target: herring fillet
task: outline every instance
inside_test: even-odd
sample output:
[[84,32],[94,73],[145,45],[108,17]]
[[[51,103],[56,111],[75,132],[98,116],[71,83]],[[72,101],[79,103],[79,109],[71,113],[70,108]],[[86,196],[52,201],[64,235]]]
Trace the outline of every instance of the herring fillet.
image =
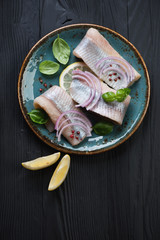
[[[41,95],[34,100],[34,105],[35,109],[39,109],[40,108],[44,110],[48,115],[53,124],[55,124],[59,116],[64,112],[71,110],[73,110],[81,112],[80,109],[75,108],[75,103],[66,91],[61,88],[57,86],[53,86]],[[76,126],[70,126],[66,128],[65,128],[63,132],[62,133],[65,138],[74,146],[79,144],[86,136],[86,134],[84,130],[80,127]],[[79,139],[74,138],[70,138],[71,133],[72,135],[72,130],[76,131],[74,132],[80,131],[79,138]],[[77,115],[73,113],[69,113],[64,116],[60,122],[60,124],[61,122],[69,117],[73,117]],[[71,119],[68,121],[72,123],[77,122],[82,123]],[[65,126],[68,123],[64,123]]]
[[[77,47],[74,49],[73,54],[77,57],[82,59],[98,77],[100,77],[100,73],[99,69],[96,69],[95,66],[98,61],[103,58],[111,56],[118,57],[123,59],[123,58],[109,43],[96,29],[92,28],[90,28],[87,32],[86,34]],[[130,80],[129,82],[121,80],[116,82],[114,81],[110,82],[108,78],[104,75],[101,76],[101,79],[105,81],[108,85],[117,90],[121,88],[125,88],[131,85],[141,77],[141,75],[131,66],[132,69],[134,73],[134,77],[131,82]],[[103,67],[103,66],[104,65],[100,66]]]
[[[116,101],[108,103],[104,102],[105,101],[101,97],[97,104],[91,109],[91,111],[104,117],[105,117],[110,120],[119,125],[121,125],[123,122],[124,117],[130,102],[131,97],[130,96],[126,96],[128,97],[122,102],[118,102]],[[70,88],[70,94],[74,101],[75,101],[80,104],[84,102],[89,98],[90,94],[91,88],[82,81],[77,79],[73,79]],[[102,94],[109,91],[115,92],[116,91],[112,89],[107,86],[106,84],[101,81]],[[96,89],[96,94],[94,99],[93,102],[97,100],[96,99],[99,95],[98,91]]]

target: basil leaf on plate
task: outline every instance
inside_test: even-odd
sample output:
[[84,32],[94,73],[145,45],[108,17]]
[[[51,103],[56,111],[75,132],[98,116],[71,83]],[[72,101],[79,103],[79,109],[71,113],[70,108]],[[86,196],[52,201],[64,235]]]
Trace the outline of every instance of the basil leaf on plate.
[[105,102],[111,102],[115,101],[115,100],[119,102],[123,102],[129,94],[131,90],[132,89],[126,88],[122,89],[117,90],[116,94],[113,92],[107,92],[102,95],[102,99],[103,98]]
[[103,136],[108,134],[112,132],[114,125],[112,123],[103,121],[101,122],[96,123],[93,127],[94,132],[98,135],[99,135]]
[[41,109],[35,109],[33,110],[29,113],[28,114],[33,122],[40,124],[44,124],[47,123],[47,122],[49,118],[47,114]]
[[71,51],[69,46],[66,41],[61,38],[60,39],[58,34],[57,40],[56,38],[54,42],[53,41],[53,45],[52,49],[54,57],[62,64],[64,65],[68,63]]
[[112,102],[116,100],[116,96],[114,92],[107,92],[103,94],[102,97],[103,98],[105,102]]
[[129,94],[131,90],[129,88],[125,88],[123,89],[119,89],[116,93],[116,100],[119,102],[123,102]]
[[41,62],[39,66],[39,71],[44,74],[48,75],[52,75],[56,73],[59,69],[60,65],[58,63],[48,60]]
[[126,95],[129,95],[131,91],[131,89],[129,88],[124,88]]

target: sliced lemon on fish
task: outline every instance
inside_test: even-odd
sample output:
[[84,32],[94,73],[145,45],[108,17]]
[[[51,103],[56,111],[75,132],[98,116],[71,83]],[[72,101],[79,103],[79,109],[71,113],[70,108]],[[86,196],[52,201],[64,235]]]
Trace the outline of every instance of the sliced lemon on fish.
[[24,162],[22,164],[23,167],[30,170],[37,170],[45,168],[50,166],[56,162],[59,158],[61,153],[59,151],[58,153],[54,153],[54,154],[42,157],[40,157],[30,161]]
[[53,174],[48,187],[48,191],[51,191],[57,188],[62,184],[66,177],[69,170],[70,164],[70,157],[68,154],[64,156],[59,163]]
[[60,87],[64,89],[68,94],[69,92],[70,85],[72,81],[72,71],[78,69],[84,71],[88,71],[93,72],[90,69],[85,63],[81,62],[76,62],[66,67],[62,72],[59,78],[59,83]]

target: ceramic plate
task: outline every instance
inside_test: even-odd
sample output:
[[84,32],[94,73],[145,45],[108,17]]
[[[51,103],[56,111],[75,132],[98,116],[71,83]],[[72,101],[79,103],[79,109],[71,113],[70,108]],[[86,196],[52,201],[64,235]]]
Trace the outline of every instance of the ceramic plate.
[[[20,72],[18,84],[18,94],[20,106],[25,119],[32,130],[39,138],[52,147],[61,151],[69,153],[84,154],[94,154],[109,150],[119,145],[129,138],[134,133],[141,123],[146,113],[149,102],[150,92],[150,84],[148,72],[145,64],[140,54],[134,46],[127,40],[124,37],[112,30],[101,26],[89,24],[76,24],[60,28],[50,33],[41,39],[30,51],[25,59]],[[48,77],[40,73],[38,69],[39,65],[42,60],[51,60],[56,61],[52,53],[52,43],[57,38],[57,34],[60,34],[60,37],[67,41],[71,49],[71,56],[67,65],[78,61],[72,53],[73,49],[77,46],[87,31],[91,26],[99,30],[100,32],[121,55],[141,74],[141,79],[134,84],[131,88],[131,101],[123,122],[123,126],[115,126],[113,132],[107,136],[98,136],[93,132],[92,137],[86,138],[82,143],[77,146],[73,147],[62,137],[61,142],[57,142],[57,138],[55,137],[55,133],[49,133],[45,126],[36,124],[32,122],[27,114],[29,112],[33,109],[33,100],[40,95],[39,88],[46,90],[50,85],[59,85],[59,77],[61,72],[65,67],[61,67],[57,74],[51,77]],[[42,79],[43,83],[47,83],[47,88],[46,88],[40,83],[40,79]]]

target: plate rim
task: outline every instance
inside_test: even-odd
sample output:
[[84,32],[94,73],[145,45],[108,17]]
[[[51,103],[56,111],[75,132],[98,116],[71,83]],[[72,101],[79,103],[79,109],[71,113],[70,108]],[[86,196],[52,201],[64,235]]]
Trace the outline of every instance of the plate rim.
[[[129,139],[135,132],[138,129],[142,122],[146,114],[149,105],[150,97],[150,80],[148,70],[143,58],[135,46],[128,40],[120,34],[113,30],[109,28],[100,25],[87,23],[80,23],[76,24],[72,24],[58,28],[50,32],[44,36],[38,41],[36,43],[30,50],[26,56],[23,62],[19,73],[18,82],[18,99],[20,107],[22,113],[24,118],[31,129],[41,140],[51,147],[59,151],[60,151],[71,154],[86,155],[91,155],[101,153],[108,151],[117,147]],[[147,90],[145,104],[142,114],[139,120],[130,133],[120,141],[113,145],[109,147],[91,151],[83,151],[68,149],[62,146],[57,145],[54,143],[50,142],[47,138],[45,139],[43,135],[39,134],[32,125],[28,119],[25,113],[22,98],[21,86],[23,77],[24,70],[28,63],[30,58],[36,49],[46,40],[51,36],[59,32],[64,30],[77,28],[81,28],[84,27],[91,27],[96,28],[100,30],[108,31],[116,35],[130,46],[136,53],[140,59],[143,65],[145,72],[147,83]]]

